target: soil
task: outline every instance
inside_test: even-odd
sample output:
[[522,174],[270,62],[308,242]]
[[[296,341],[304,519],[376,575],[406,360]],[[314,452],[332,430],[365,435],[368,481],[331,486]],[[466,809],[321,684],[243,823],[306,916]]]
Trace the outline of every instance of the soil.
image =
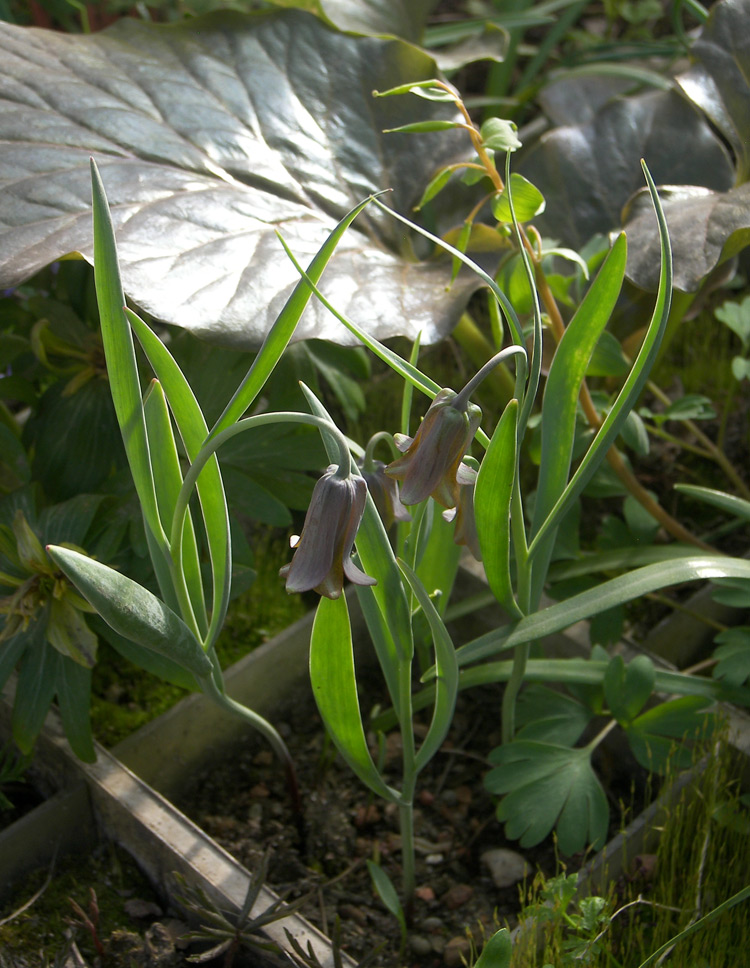
[[[494,847],[519,851],[517,843],[507,841],[494,814],[494,800],[482,785],[489,751],[500,743],[500,689],[487,687],[460,696],[450,737],[420,777],[415,818],[417,845],[417,896],[406,954],[399,953],[399,925],[374,892],[366,861],[378,860],[398,890],[401,876],[397,809],[372,796],[349,770],[324,736],[312,698],[289,707],[277,721],[297,763],[304,804],[305,843],[301,842],[283,778],[270,751],[252,737],[222,763],[196,778],[179,806],[251,871],[257,869],[265,852],[270,849],[269,887],[292,898],[305,898],[299,912],[330,937],[340,919],[342,948],[357,962],[369,955],[368,965],[417,968],[460,965],[469,952],[468,929],[479,940],[507,922],[513,926],[523,883],[497,888],[481,856]],[[633,778],[640,768],[618,752],[611,762],[601,764],[611,790],[613,835],[621,822],[621,804],[632,800]],[[536,848],[520,851],[527,864],[529,883],[537,871],[553,876],[562,863],[575,870],[584,858],[558,858],[551,838]],[[399,737],[395,731],[385,739],[387,781],[398,785]],[[426,717],[416,727],[417,734],[426,728]]]

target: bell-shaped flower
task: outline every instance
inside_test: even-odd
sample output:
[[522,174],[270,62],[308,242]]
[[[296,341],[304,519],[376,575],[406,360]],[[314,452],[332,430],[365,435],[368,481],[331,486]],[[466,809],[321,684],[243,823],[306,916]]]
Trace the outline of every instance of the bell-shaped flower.
[[454,536],[454,544],[466,546],[477,561],[482,561],[482,557],[478,535],[474,510],[474,489],[476,474],[474,470],[474,481],[460,485],[458,492],[458,500],[455,508],[444,511],[442,517],[448,522],[455,519]]
[[387,530],[396,522],[405,522],[411,520],[411,516],[402,502],[399,493],[398,484],[394,478],[387,476],[385,463],[377,460],[373,460],[364,462],[361,468],[362,475],[385,528]]
[[445,508],[455,507],[458,501],[458,489],[460,485],[471,482],[472,476],[462,463],[462,459],[469,447],[481,420],[481,408],[470,403],[465,407],[452,405],[458,396],[452,389],[444,388],[435,397],[414,437],[396,437],[396,445],[405,454],[387,466],[386,474],[401,482],[400,500],[406,505],[416,504],[431,496]]
[[291,593],[313,590],[333,600],[341,596],[344,576],[356,585],[375,585],[375,580],[362,572],[351,559],[351,551],[364,511],[368,486],[360,476],[338,476],[338,465],[331,465],[315,485],[301,534],[291,563],[280,570],[280,576],[286,578],[286,590]]

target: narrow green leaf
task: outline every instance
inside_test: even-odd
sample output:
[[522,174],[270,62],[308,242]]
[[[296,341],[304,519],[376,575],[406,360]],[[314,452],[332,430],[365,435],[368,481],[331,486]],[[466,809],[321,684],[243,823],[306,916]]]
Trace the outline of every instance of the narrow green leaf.
[[[554,354],[545,389],[542,406],[542,446],[532,528],[532,538],[547,519],[566,487],[572,460],[579,393],[591,358],[614,308],[622,286],[627,258],[627,243],[624,235],[620,234],[564,334]],[[554,531],[550,528],[550,536],[538,553],[542,558],[536,570],[539,574],[539,582],[543,582],[554,539]]]
[[149,591],[131,579],[96,561],[74,551],[62,547],[48,546],[48,554],[107,623],[117,632],[131,640],[182,665],[200,679],[209,676],[212,670],[211,662],[203,651],[200,644],[182,619]]
[[[177,500],[183,482],[178,453],[163,387],[159,380],[153,380],[144,400],[144,410],[150,451],[159,456],[153,467],[157,504],[164,531],[169,534]],[[198,550],[192,519],[188,508],[185,521],[181,551],[181,566],[192,610],[202,635],[206,634],[208,626]]]
[[[262,389],[289,342],[312,293],[304,277],[296,286],[267,335],[248,373],[210,433],[214,436],[240,419]],[[342,235],[360,212],[373,200],[372,195],[352,209],[336,226],[308,266],[307,275],[314,283],[318,282]]]
[[310,640],[310,674],[313,693],[323,721],[337,749],[353,771],[373,792],[389,801],[398,802],[398,794],[385,784],[373,761],[367,746],[359,705],[350,624],[346,597],[335,600],[321,598],[316,613]]
[[146,522],[160,542],[166,541],[159,519],[143,411],[140,385],[132,336],[124,313],[125,299],[121,283],[112,221],[103,185],[96,164],[91,160],[94,237],[94,271],[103,345],[112,397],[134,483]]
[[385,97],[410,93],[427,98],[431,100],[450,101],[455,101],[457,96],[446,90],[437,84],[434,79],[415,82],[411,82],[404,84],[382,91],[373,90],[371,94],[375,97]]
[[405,915],[396,890],[388,875],[381,866],[368,859],[366,863],[375,889],[388,911],[398,919],[402,931],[406,931],[406,924]]
[[98,613],[88,617],[88,621],[101,639],[107,642],[116,651],[132,664],[163,680],[186,690],[197,691],[200,687],[195,677],[183,666],[162,655],[131,641],[118,633],[99,617]]
[[76,756],[87,763],[96,760],[89,714],[92,672],[88,669],[64,657],[59,655],[56,679],[56,692],[61,717],[67,740]]
[[668,232],[661,203],[655,185],[644,163],[643,168],[658,222],[661,253],[661,266],[658,292],[651,320],[645,337],[630,373],[589,448],[569,482],[551,510],[545,514],[530,548],[532,554],[541,541],[544,533],[554,529],[604,460],[607,451],[618,435],[629,413],[635,406],[655,360],[665,331],[671,304],[672,278],[672,259]]
[[27,629],[19,632],[1,643],[0,652],[0,690],[2,690],[15,667],[27,648],[33,640],[34,630],[43,620],[38,617],[35,622]]
[[720,509],[734,517],[750,521],[750,501],[735,496],[718,490],[694,485],[682,484],[675,484],[675,490]]
[[690,581],[730,577],[750,579],[750,562],[743,559],[720,556],[695,556],[648,565],[612,579],[526,617],[512,626],[504,626],[480,637],[460,648],[457,653],[460,666],[486,658],[499,652],[562,630],[599,612],[666,587]]
[[25,651],[20,663],[12,717],[12,736],[22,753],[30,753],[41,729],[55,693],[58,652],[40,635],[36,635],[35,640]]
[[489,446],[481,464],[475,487],[474,505],[477,528],[486,576],[491,589],[502,606],[513,616],[520,617],[520,612],[514,596],[510,568],[510,509],[517,464],[517,434],[519,410],[518,400],[510,401],[495,429]]
[[458,128],[468,129],[468,125],[464,122],[443,120],[426,120],[428,121],[416,122],[383,130],[384,134],[401,133],[421,133],[443,131]]
[[435,700],[432,720],[427,733],[416,755],[415,768],[417,772],[421,771],[430,761],[442,744],[451,726],[458,689],[458,668],[455,649],[451,638],[437,610],[418,577],[405,562],[399,560],[399,565],[427,619],[432,633],[436,659],[436,683]]
[[[228,512],[223,484],[216,456],[212,456],[199,476],[196,485],[208,543],[212,572],[212,612],[206,647],[212,647],[223,624],[229,599],[231,579],[231,543]],[[153,331],[135,314],[128,311],[128,318],[153,370],[162,385],[189,461],[194,461],[208,435],[208,428],[199,404],[186,378],[167,348]]]
[[414,207],[414,211],[420,211],[422,207],[438,195],[450,180],[453,173],[453,169],[449,167],[440,170],[428,183],[421,197],[418,202]]

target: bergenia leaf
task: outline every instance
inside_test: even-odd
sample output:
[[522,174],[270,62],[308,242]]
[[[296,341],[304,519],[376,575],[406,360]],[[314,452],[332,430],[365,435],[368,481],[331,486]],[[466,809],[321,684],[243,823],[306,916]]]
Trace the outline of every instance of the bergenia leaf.
[[713,6],[708,20],[690,49],[693,66],[677,76],[676,81],[686,96],[704,111],[711,121],[732,146],[738,159],[738,183],[750,180],[750,149],[746,137],[750,119],[750,54],[748,50],[748,6],[746,0],[723,0]]
[[495,750],[489,755],[494,767],[485,778],[485,785],[490,792],[505,795],[497,810],[497,819],[506,823],[506,835],[512,839],[518,839],[521,847],[530,847],[539,843],[556,828],[560,850],[568,856],[591,846],[597,850],[606,840],[609,812],[606,796],[591,766],[591,750],[587,748],[577,749],[533,741],[517,740]]
[[[534,222],[540,231],[568,246],[579,250],[595,233],[604,234],[621,227],[621,212],[629,198],[640,189],[639,162],[645,158],[657,184],[703,186],[719,192],[727,191],[733,184],[733,172],[728,153],[699,112],[673,91],[649,91],[632,97],[614,98],[602,106],[592,118],[577,124],[567,124],[547,132],[525,152],[518,170],[540,188],[547,201],[546,211]],[[629,234],[631,260],[639,254]],[[658,254],[651,257],[656,268],[659,262]],[[690,153],[683,150],[686,143],[691,145]],[[580,104],[579,115],[585,110],[585,104]],[[649,226],[654,238],[653,223]]]
[[[453,105],[413,98],[373,98],[372,91],[436,76],[436,62],[422,50],[395,38],[355,37],[331,29],[314,16],[292,9],[245,15],[225,12],[163,26],[125,17],[100,33],[76,35],[0,23],[0,178],[5,184],[0,200],[0,288],[16,285],[49,263],[72,251],[93,259],[87,168],[90,156],[96,158],[110,202],[118,242],[124,292],[144,311],[212,340],[257,349],[299,278],[282,255],[276,233],[280,229],[305,264],[312,258],[341,217],[370,193],[392,188],[388,203],[404,213],[411,210],[436,168],[455,160],[470,145],[463,131],[388,136],[383,130],[422,120],[452,122],[459,116]],[[424,342],[434,342],[450,330],[478,282],[467,274],[447,294],[448,264],[418,263],[402,255],[403,232],[389,219],[374,211],[343,238],[332,270],[337,305],[379,338],[422,331]],[[316,337],[352,341],[323,308],[312,303],[294,338]]]

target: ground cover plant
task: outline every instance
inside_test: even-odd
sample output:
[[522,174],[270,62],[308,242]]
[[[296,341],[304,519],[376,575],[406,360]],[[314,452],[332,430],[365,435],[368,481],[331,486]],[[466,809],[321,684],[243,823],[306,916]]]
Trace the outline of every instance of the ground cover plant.
[[[0,262],[11,286],[51,260],[76,249],[94,260],[101,338],[71,320],[66,341],[50,324],[31,327],[38,362],[74,358],[54,401],[91,389],[125,443],[113,459],[132,476],[145,528],[138,534],[157,582],[117,554],[127,529],[109,535],[97,517],[109,498],[67,492],[41,434],[54,435],[54,419],[29,430],[37,464],[33,469],[12,419],[4,421],[15,484],[3,506],[6,612],[0,681],[21,663],[13,733],[28,750],[55,693],[70,740],[79,755],[92,758],[87,693],[99,629],[148,669],[205,693],[261,730],[284,763],[295,798],[294,767],[274,726],[226,696],[215,646],[226,615],[242,542],[229,524],[226,449],[244,444],[251,463],[264,446],[272,476],[279,429],[311,427],[320,438],[304,461],[287,456],[289,473],[330,465],[311,492],[304,527],[284,573],[288,591],[321,594],[311,642],[310,673],[318,708],[338,751],[373,794],[396,806],[401,820],[403,882],[393,886],[373,861],[374,886],[407,931],[413,899],[413,806],[419,774],[439,749],[448,731],[458,690],[502,680],[503,743],[492,755],[487,787],[499,797],[498,818],[527,847],[555,831],[565,854],[603,844],[609,806],[590,761],[597,746],[619,725],[642,765],[661,770],[673,745],[699,733],[717,699],[747,702],[747,639],[737,634],[721,640],[713,678],[659,670],[645,655],[628,663],[597,645],[588,659],[550,661],[536,654],[537,640],[660,589],[699,579],[740,581],[735,596],[746,597],[747,561],[716,553],[655,502],[622,457],[623,440],[643,450],[644,420],[659,428],[662,416],[636,410],[663,343],[688,303],[673,299],[671,226],[648,166],[639,167],[651,213],[632,229],[640,251],[658,241],[658,289],[626,357],[614,336],[626,273],[640,282],[625,235],[582,255],[583,238],[548,244],[536,229],[558,201],[534,170],[514,122],[496,117],[474,125],[456,88],[438,77],[434,60],[403,41],[347,37],[306,14],[273,13],[164,28],[126,22],[105,34],[76,38],[17,28],[3,29],[13,132],[0,158],[10,173],[24,156],[39,165],[8,194]],[[312,332],[363,345],[404,379],[401,427],[357,444],[343,435],[319,395],[305,385],[291,406],[263,399],[291,341]],[[292,112],[254,102],[254,126],[236,124],[248,104],[243,86],[216,87],[226,65],[256,92],[247,65],[274,53],[273,77],[288,50],[336,51],[337,63],[386,63],[390,69],[361,79],[368,87],[317,118],[313,107],[345,88],[339,78],[326,87],[304,57],[284,84]],[[354,582],[393,708],[375,726],[397,722],[402,738],[401,783],[387,783],[365,736],[343,580]],[[437,383],[419,368],[419,344],[445,334],[479,285],[489,290],[489,359],[457,391]],[[261,348],[237,365],[237,392],[210,413],[194,387],[201,375],[180,360],[179,344],[128,307],[126,295],[149,314],[235,346]],[[576,554],[580,498],[601,476],[606,461],[629,492],[629,535],[655,537],[660,526],[680,543],[622,542],[585,560]],[[444,622],[457,562],[457,543],[482,560],[492,594],[508,613],[508,623],[475,641],[454,644]],[[700,265],[699,283],[744,246],[741,197],[723,184],[689,194],[735,214],[710,230],[715,252]],[[703,90],[713,69],[706,50],[725,44],[741,5],[723,0],[706,24],[691,87]],[[696,489],[683,492],[747,520],[747,501]],[[307,350],[345,401],[337,357],[317,345]],[[551,575],[587,583],[546,608],[541,598]],[[486,423],[474,400],[496,377],[506,394]],[[29,484],[36,473],[61,487],[59,503],[38,507]],[[477,194],[467,218],[464,195],[440,208],[444,192],[461,174]],[[396,333],[419,337],[408,359],[381,342]],[[191,118],[169,89],[193,76]],[[411,720],[420,707],[432,707],[431,725],[417,744]],[[709,159],[729,156],[711,133],[698,137]],[[155,379],[145,386],[134,349],[134,333]],[[29,155],[24,133],[33,130],[52,147]],[[250,168],[248,151],[266,141],[265,169]],[[88,156],[93,153],[94,228],[89,229]],[[283,517],[260,484],[251,503]],[[707,403],[692,399],[680,417],[699,420]],[[482,246],[495,252],[490,272],[473,262]],[[407,214],[414,201],[433,212],[419,225]],[[609,380],[604,392],[590,394],[586,380],[601,374]],[[73,52],[86,49],[91,76],[82,77]],[[578,268],[568,278],[550,269],[560,258]],[[376,194],[386,179],[395,181],[394,203]],[[724,314],[746,348],[741,315]],[[420,424],[414,389],[431,400]],[[435,246],[449,258],[414,261]],[[437,234],[463,208],[457,231]],[[80,98],[56,88],[63,73]],[[202,548],[208,549],[210,580],[203,577]],[[539,470],[528,472],[527,455],[535,449]],[[130,124],[111,123],[114,104]],[[19,340],[11,341],[11,362],[21,358]],[[651,706],[657,692],[679,697]],[[628,100],[611,109],[638,113]],[[741,356],[732,373],[745,379]]]

